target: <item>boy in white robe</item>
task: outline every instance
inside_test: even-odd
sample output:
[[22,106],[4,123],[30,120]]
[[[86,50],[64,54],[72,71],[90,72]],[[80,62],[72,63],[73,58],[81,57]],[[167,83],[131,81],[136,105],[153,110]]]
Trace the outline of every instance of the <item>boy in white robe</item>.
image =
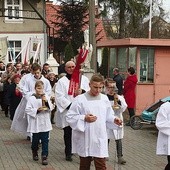
[[[50,96],[51,94],[51,86],[49,80],[48,80],[41,75],[41,67],[39,64],[35,63],[34,63],[31,68],[32,69],[32,73],[28,73],[30,74],[24,76],[21,80],[21,83],[23,84],[19,84],[20,90],[22,93],[23,97],[15,112],[14,118],[11,126],[11,130],[18,132],[24,135],[30,135],[27,133],[27,129],[28,121],[27,117],[25,114],[25,110],[26,104],[28,100],[29,97],[34,93],[35,93],[35,83],[40,80],[43,81],[44,85],[44,92],[45,94]],[[23,82],[22,80],[23,78]]]
[[[112,79],[107,79],[105,83],[105,85],[107,93],[106,93],[109,100],[114,111],[115,115],[115,116],[119,117],[122,121],[123,123],[123,117],[122,113],[126,110],[127,106],[127,105],[123,96],[117,94],[116,91],[117,89],[115,83]],[[116,130],[108,129],[107,128],[108,138],[109,140],[107,141],[110,141],[110,139],[114,139],[116,143],[116,147],[118,160],[118,164],[125,164],[126,162],[123,157],[122,148],[122,141],[124,134],[124,127],[122,126],[123,127]]]
[[168,164],[166,165],[165,170],[170,170],[170,102],[167,102],[161,105],[156,118],[156,126],[158,129],[159,130],[157,142],[157,149],[156,151],[157,155],[166,155],[168,160]]
[[90,170],[91,161],[93,156],[96,169],[106,170],[106,162],[105,158],[108,157],[108,141],[106,127],[113,129],[121,125],[122,121],[114,116],[114,112],[106,95],[101,93],[104,85],[104,78],[100,75],[97,74],[92,76],[89,86],[90,86],[90,91],[87,92],[76,97],[66,115],[66,119],[72,129],[72,152],[77,153],[80,157],[80,166],[79,170]]
[[28,123],[27,132],[29,132],[33,134],[32,139],[32,144],[31,148],[32,148],[33,159],[34,161],[38,161],[39,160],[38,155],[38,148],[39,140],[41,140],[42,148],[42,154],[41,152],[42,159],[42,163],[43,165],[47,165],[48,163],[47,159],[48,155],[48,149],[49,135],[49,131],[52,130],[52,127],[50,119],[50,109],[51,111],[53,107],[49,97],[47,96],[49,95],[45,95],[43,91],[44,85],[45,84],[41,81],[37,81],[35,84],[35,94],[29,97],[26,107],[25,111],[28,116],[29,121]]

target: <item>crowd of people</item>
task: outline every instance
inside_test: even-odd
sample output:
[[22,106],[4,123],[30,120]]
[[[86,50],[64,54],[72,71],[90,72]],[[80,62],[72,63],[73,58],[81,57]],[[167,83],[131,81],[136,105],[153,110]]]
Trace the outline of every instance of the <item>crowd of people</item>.
[[123,112],[128,109],[130,117],[134,115],[135,101],[135,89],[137,82],[137,77],[135,73],[135,69],[131,67],[127,70],[128,74],[125,82],[119,73],[119,69],[115,68],[113,71],[114,77],[105,79],[99,74],[94,74],[90,80],[85,76],[81,75],[80,85],[74,89],[74,95],[67,94],[70,87],[72,75],[77,64],[73,61],[68,61],[59,67],[60,74],[56,75],[51,69],[49,64],[45,63],[42,67],[37,63],[29,64],[16,63],[16,64],[9,63],[5,66],[2,61],[0,64],[1,77],[0,86],[0,103],[1,107],[4,112],[6,117],[10,117],[11,121],[11,130],[21,133],[26,136],[28,140],[31,140],[31,145],[33,160],[37,161],[39,160],[38,151],[40,142],[42,146],[41,157],[43,166],[48,164],[48,150],[49,134],[52,129],[52,123],[63,129],[63,142],[65,146],[65,157],[66,161],[73,161],[72,156],[74,154],[78,154],[80,158],[80,170],[89,170],[91,162],[93,160],[97,170],[99,169],[106,170],[106,160],[108,156],[109,139],[114,139],[116,143],[117,154],[118,160],[118,164],[125,164],[126,162],[123,156],[122,140],[124,135],[123,120]]
[[[31,142],[32,158],[35,162],[39,160],[38,150],[41,143],[42,147],[41,156],[42,165],[48,165],[49,145],[48,147],[50,133],[53,124],[62,129],[63,129],[63,141],[65,148],[65,157],[66,161],[73,161],[72,156],[74,154],[78,154],[80,161],[79,170],[90,170],[91,163],[93,160],[96,170],[107,170],[106,163],[109,156],[109,145],[110,139],[114,139],[115,143],[118,161],[116,162],[119,164],[126,164],[126,161],[123,156],[123,149],[122,142],[124,135],[123,111],[127,110],[129,114],[129,119],[135,115],[135,101],[136,97],[135,90],[138,81],[137,76],[133,67],[128,67],[126,77],[124,80],[119,72],[118,68],[113,68],[113,77],[111,78],[104,79],[101,74],[94,74],[90,80],[82,74],[81,75],[80,85],[74,87],[74,94],[69,94],[69,89],[73,86],[72,79],[76,66],[75,62],[71,60],[65,63],[64,62],[58,67],[59,75],[58,75],[51,70],[50,66],[47,62],[42,66],[37,63],[29,64],[16,63],[16,64],[11,63],[5,64],[0,60],[0,103],[1,109],[6,117],[9,117],[12,122],[11,125],[11,130],[24,134]],[[166,155],[168,162],[164,170],[170,170],[169,132],[170,126],[169,119],[170,105],[168,101],[167,103],[162,104],[159,110],[156,121],[156,125],[159,131],[157,143],[157,155]],[[129,121],[125,125],[130,126]]]

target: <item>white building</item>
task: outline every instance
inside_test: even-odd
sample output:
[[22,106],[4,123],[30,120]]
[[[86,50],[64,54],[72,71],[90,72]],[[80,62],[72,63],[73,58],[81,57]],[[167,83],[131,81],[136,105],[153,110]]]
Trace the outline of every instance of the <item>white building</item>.
[[0,3],[0,38],[3,37],[7,37],[7,39],[8,51],[6,57],[2,60],[6,63],[11,62],[16,62],[20,61],[20,62],[24,63],[25,59],[28,63],[31,58],[34,60],[38,59],[42,65],[47,59],[47,26],[44,19],[42,18],[45,18],[45,0],[1,0]]

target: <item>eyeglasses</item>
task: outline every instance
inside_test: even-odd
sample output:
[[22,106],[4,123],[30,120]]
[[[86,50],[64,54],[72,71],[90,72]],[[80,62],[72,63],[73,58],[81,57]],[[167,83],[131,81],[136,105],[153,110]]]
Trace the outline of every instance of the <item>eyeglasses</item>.
[[75,68],[75,66],[68,66],[70,67],[66,67],[69,68]]

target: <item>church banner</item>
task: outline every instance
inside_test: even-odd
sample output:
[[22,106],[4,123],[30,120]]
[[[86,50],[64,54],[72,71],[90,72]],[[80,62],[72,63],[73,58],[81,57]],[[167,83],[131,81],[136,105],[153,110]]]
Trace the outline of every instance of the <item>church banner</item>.
[[7,45],[7,37],[0,37],[0,60],[4,60],[6,55],[7,55],[8,48]]
[[75,98],[75,92],[79,87],[80,89],[81,79],[81,71],[80,73],[81,66],[85,60],[87,56],[88,52],[88,50],[86,49],[80,49],[78,57],[77,56],[76,66],[71,77],[70,83],[69,86],[68,95],[73,95]]
[[32,57],[33,61],[34,61],[38,59],[39,59],[40,55],[41,47],[42,39],[38,38],[31,38],[31,42],[30,53],[30,58],[29,56],[30,60]]

